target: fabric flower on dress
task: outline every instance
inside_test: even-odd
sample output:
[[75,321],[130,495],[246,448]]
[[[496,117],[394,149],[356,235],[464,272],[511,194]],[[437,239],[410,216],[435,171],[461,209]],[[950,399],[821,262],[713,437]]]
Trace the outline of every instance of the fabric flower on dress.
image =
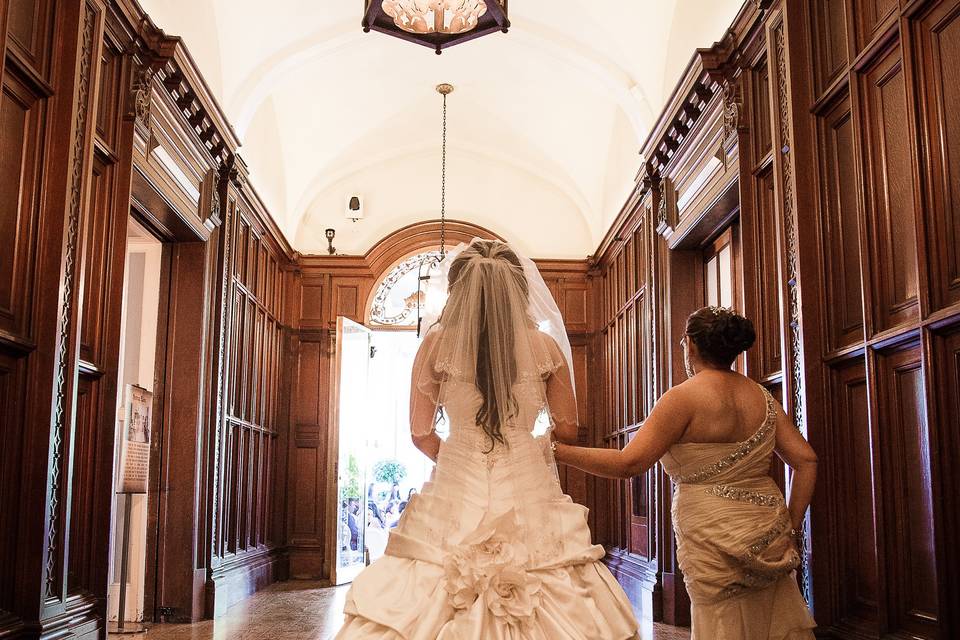
[[502,517],[487,527],[479,528],[473,543],[468,542],[453,550],[444,561],[445,586],[451,605],[458,610],[468,609],[480,598],[491,613],[511,625],[522,624],[529,620],[540,603],[541,580],[525,569],[530,555],[524,543],[510,540],[499,531],[510,530],[513,524],[512,518]]
[[470,607],[482,591],[482,587],[479,583],[480,576],[474,571],[467,555],[459,551],[452,553],[447,557],[444,563],[445,579],[445,586],[451,605],[456,609],[466,609]]
[[509,625],[522,625],[530,620],[541,602],[541,580],[527,571],[513,567],[504,567],[500,572],[490,577],[490,581],[484,593],[485,604],[493,615],[502,619]]

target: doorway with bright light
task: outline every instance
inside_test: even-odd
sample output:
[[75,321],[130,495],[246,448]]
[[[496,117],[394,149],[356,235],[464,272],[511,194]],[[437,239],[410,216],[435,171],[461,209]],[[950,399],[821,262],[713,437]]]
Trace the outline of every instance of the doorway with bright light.
[[144,413],[144,406],[151,407],[156,375],[156,354],[160,301],[163,243],[131,217],[128,227],[124,274],[120,359],[117,400],[118,412],[115,461],[116,494],[113,514],[110,561],[111,582],[108,593],[108,618],[114,631],[120,619],[128,629],[136,629],[145,618],[145,579],[148,550],[147,539],[148,501],[146,482],[140,488],[136,479],[130,480],[133,457],[129,453],[134,445],[149,448],[151,425],[149,408]]
[[351,581],[362,568],[382,555],[390,532],[397,524],[411,497],[429,478],[434,464],[412,444],[409,429],[409,397],[413,362],[420,343],[417,328],[420,323],[422,278],[438,255],[437,251],[426,251],[403,260],[387,272],[374,294],[365,326],[343,318],[338,319],[334,358],[333,423],[331,449],[335,451],[336,485],[330,492],[337,502],[328,512],[337,514],[331,529],[337,532],[332,548],[328,548],[333,583],[340,584]]

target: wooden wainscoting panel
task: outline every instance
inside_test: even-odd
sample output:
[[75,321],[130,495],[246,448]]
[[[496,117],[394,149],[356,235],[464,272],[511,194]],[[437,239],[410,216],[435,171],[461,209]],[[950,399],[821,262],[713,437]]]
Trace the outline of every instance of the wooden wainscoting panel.
[[363,323],[365,311],[363,307],[365,297],[364,292],[370,288],[370,279],[362,278],[338,278],[333,278],[333,317],[342,316],[359,323]]
[[898,0],[850,0],[850,10],[849,14],[852,20],[856,35],[856,54],[864,51],[899,8]]
[[827,332],[830,350],[842,348],[863,340],[863,320],[857,192],[856,159],[854,144],[854,129],[851,117],[849,97],[844,96],[822,117],[817,117],[818,141],[822,153],[820,157],[821,209],[821,235],[823,246],[823,268],[826,308],[830,310],[827,320]]
[[921,133],[925,144],[921,146],[921,181],[926,220],[926,250],[930,273],[931,307],[936,310],[960,301],[960,65],[960,0],[946,0],[930,4],[929,10],[910,21],[914,80],[920,113]]
[[324,396],[328,390],[321,387],[321,378],[326,379],[323,373],[323,369],[327,364],[328,359],[325,353],[326,345],[320,342],[301,340],[299,351],[297,383],[297,391],[295,395],[294,412],[295,423],[299,425],[319,425],[325,414],[325,401]]
[[115,47],[109,37],[105,37],[101,53],[98,77],[99,95],[96,114],[96,133],[101,143],[115,153],[120,139],[122,117],[121,110],[125,105],[127,90],[123,82],[126,77],[124,69],[122,53]]
[[921,638],[937,638],[939,610],[930,443],[927,422],[923,375],[919,345],[914,345],[878,356],[879,395],[878,402],[881,413],[878,440],[881,451],[881,476],[884,488],[882,502],[885,537],[885,554],[884,571],[887,596],[886,601],[889,631],[909,634]]
[[325,282],[311,277],[309,281],[305,279],[300,289],[300,328],[324,328],[326,321],[325,296],[327,289]]
[[779,295],[781,279],[779,268],[780,260],[778,247],[777,216],[774,183],[775,177],[771,166],[767,166],[756,182],[756,239],[759,246],[758,256],[759,260],[756,286],[758,290],[758,304],[755,317],[758,340],[757,347],[760,365],[759,378],[766,379],[779,373],[782,368],[782,350],[781,346],[782,316],[779,305],[775,303]]
[[89,212],[83,216],[84,258],[83,279],[84,301],[80,340],[80,357],[89,363],[100,364],[103,324],[107,306],[115,302],[105,295],[114,248],[111,242],[113,219],[110,215],[114,182],[115,169],[96,154],[90,178],[91,184]]
[[836,528],[839,563],[837,581],[839,600],[839,614],[845,625],[871,635],[878,634],[878,610],[880,595],[878,571],[873,454],[871,444],[868,393],[864,360],[861,355],[831,370],[831,398],[833,421],[835,427],[833,449],[840,453],[829,467],[825,466],[821,486],[828,483],[836,487],[836,506],[838,521],[844,523]]
[[[0,346],[0,415],[4,416],[0,424],[0,438],[4,444],[0,451],[0,508],[3,513],[16,513],[19,508],[21,479],[19,472],[23,448],[23,408],[21,391],[24,380],[25,360],[7,353]],[[15,591],[14,575],[18,553],[16,518],[4,518],[0,526],[0,575],[9,577],[0,581],[0,611],[14,609]]]
[[48,71],[50,57],[49,52],[52,35],[51,23],[53,6],[57,3],[33,1],[35,2],[12,2],[8,4],[7,29],[7,47],[12,50],[28,64],[40,71]]
[[750,108],[749,114],[751,127],[752,156],[755,162],[758,162],[766,156],[771,149],[772,143],[772,135],[770,109],[769,69],[765,55],[750,68],[746,84]]
[[69,564],[67,575],[67,591],[71,594],[78,594],[86,591],[96,593],[97,585],[91,583],[95,551],[102,541],[90,539],[91,521],[95,514],[93,513],[96,467],[98,447],[98,417],[94,409],[97,399],[99,382],[82,375],[78,379],[75,428],[71,445],[73,450],[74,466],[71,491],[70,545]]
[[[937,433],[938,465],[940,480],[940,536],[942,540],[940,547],[943,551],[941,574],[944,602],[957,602],[960,597],[960,583],[956,579],[956,569],[960,564],[960,473],[956,462],[960,457],[960,429],[956,428],[960,415],[960,324],[955,324],[948,333],[934,337],[933,344],[936,373],[934,380],[934,394],[937,410]],[[945,618],[951,618],[947,624],[957,625],[960,613],[941,606]]]
[[26,338],[31,332],[29,321],[30,312],[29,301],[33,300],[33,282],[31,271],[36,250],[40,198],[37,187],[41,145],[45,118],[44,102],[39,102],[40,96],[16,75],[7,70],[3,75],[2,91],[0,91],[0,235],[8,246],[0,254],[0,330]]
[[847,32],[844,11],[844,0],[822,0],[810,3],[811,15],[810,31],[812,35],[813,63],[816,96],[820,96],[842,75],[846,73],[848,60],[848,51]]
[[873,302],[874,333],[913,321],[918,317],[918,272],[913,175],[910,146],[904,142],[911,138],[900,46],[893,46],[861,77],[862,122],[865,127],[863,169],[866,180],[866,215],[870,254],[871,283],[874,291]]
[[581,333],[588,330],[588,305],[587,298],[588,290],[585,281],[572,281],[564,280],[561,286],[560,294],[564,323],[568,332],[573,333]]

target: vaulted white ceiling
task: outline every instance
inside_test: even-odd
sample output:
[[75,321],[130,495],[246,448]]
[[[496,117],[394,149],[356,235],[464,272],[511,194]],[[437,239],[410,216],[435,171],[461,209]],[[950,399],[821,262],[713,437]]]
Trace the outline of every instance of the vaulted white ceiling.
[[[431,50],[359,28],[364,0],[140,0],[144,8],[167,33],[182,36],[241,139],[252,182],[294,247],[304,253],[325,252],[324,228],[335,227],[338,251],[362,254],[383,236],[408,223],[439,217],[441,99],[433,87],[443,81],[457,87],[449,99],[448,216],[476,222],[515,242],[521,250],[536,257],[584,257],[596,246],[626,198],[640,163],[638,149],[696,47],[708,46],[721,37],[743,0],[510,0],[511,29],[451,48],[438,57]],[[363,195],[366,218],[354,224],[344,216],[345,201],[353,194]]]

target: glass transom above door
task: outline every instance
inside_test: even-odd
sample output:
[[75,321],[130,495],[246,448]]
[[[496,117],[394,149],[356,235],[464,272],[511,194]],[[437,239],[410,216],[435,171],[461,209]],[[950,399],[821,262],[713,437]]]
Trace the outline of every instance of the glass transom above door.
[[369,325],[374,326],[405,327],[415,327],[417,323],[417,311],[418,301],[422,301],[423,292],[419,286],[421,271],[425,276],[440,260],[440,251],[428,251],[410,257],[397,264],[379,284],[371,306]]

